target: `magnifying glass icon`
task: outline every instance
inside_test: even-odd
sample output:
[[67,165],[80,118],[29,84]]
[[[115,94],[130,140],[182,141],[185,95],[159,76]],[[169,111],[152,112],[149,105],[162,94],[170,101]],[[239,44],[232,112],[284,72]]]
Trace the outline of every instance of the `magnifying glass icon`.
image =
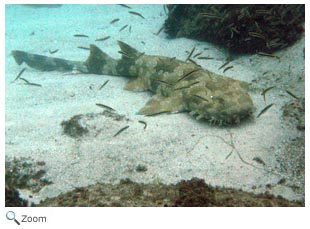
[[13,220],[19,225],[20,225],[19,220],[18,222],[15,218],[15,213],[12,211],[8,211],[6,215],[6,218],[9,220]]

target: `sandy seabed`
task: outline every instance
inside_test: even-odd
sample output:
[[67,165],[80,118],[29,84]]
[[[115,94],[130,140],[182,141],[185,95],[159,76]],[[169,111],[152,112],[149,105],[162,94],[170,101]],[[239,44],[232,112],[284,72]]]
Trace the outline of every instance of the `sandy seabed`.
[[[192,47],[215,59],[198,61],[202,67],[219,74],[223,74],[223,69],[217,70],[225,63],[226,52],[209,43],[182,38],[168,40],[164,32],[154,35],[162,26],[166,17],[162,5],[133,5],[132,9],[144,15],[145,19],[129,13],[127,9],[118,5],[64,5],[59,8],[31,8],[18,5],[6,5],[6,80],[5,109],[6,159],[21,158],[31,158],[36,161],[44,161],[46,165],[45,178],[53,182],[36,193],[31,193],[34,202],[82,187],[97,183],[117,184],[121,179],[129,178],[133,181],[141,183],[151,183],[159,181],[164,184],[175,183],[195,177],[204,179],[207,184],[240,189],[257,193],[268,192],[292,200],[304,200],[304,138],[304,131],[296,129],[297,121],[293,118],[283,118],[283,106],[297,101],[285,92],[289,89],[302,99],[305,95],[304,77],[305,73],[304,50],[304,38],[298,41],[294,45],[276,53],[281,59],[251,55],[238,56],[230,64],[234,66],[223,75],[251,83],[250,94],[257,109],[256,115],[268,104],[274,103],[273,107],[257,119],[249,120],[233,127],[224,127],[212,126],[203,121],[197,121],[192,117],[185,113],[144,117],[135,113],[151,98],[151,93],[139,93],[128,91],[122,89],[128,79],[120,77],[84,74],[75,75],[56,72],[42,72],[29,68],[23,73],[23,77],[34,83],[41,84],[42,87],[30,86],[19,80],[12,82],[24,66],[18,66],[10,54],[11,50],[19,50],[73,60],[86,60],[89,51],[76,48],[95,44],[114,58],[119,58],[117,40],[121,40],[146,53],[185,59]],[[62,122],[70,119],[79,114],[79,124],[88,131],[85,135],[75,138],[64,134]],[[95,103],[101,103],[111,106],[116,110],[115,115],[107,115]],[[268,92],[265,102],[260,92],[271,86],[277,86]],[[128,129],[114,138],[115,132],[128,125]],[[95,42],[96,38],[111,36],[107,41]],[[29,196],[29,190],[20,190],[25,199]],[[87,34],[89,38],[74,37],[73,34]],[[99,87],[108,79],[108,84],[99,91]],[[300,143],[297,147],[292,147],[297,138]],[[136,171],[139,166],[144,166],[145,171]],[[109,23],[116,18],[121,19],[113,24]],[[60,50],[54,54],[50,54],[49,50]],[[119,31],[124,25],[129,25],[125,30]],[[140,121],[147,122],[147,129]]]

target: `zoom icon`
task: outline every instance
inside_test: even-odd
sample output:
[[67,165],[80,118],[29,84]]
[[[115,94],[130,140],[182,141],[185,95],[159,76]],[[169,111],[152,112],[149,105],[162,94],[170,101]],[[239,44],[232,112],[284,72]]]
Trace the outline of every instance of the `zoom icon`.
[[17,221],[15,216],[15,212],[11,211],[8,211],[6,215],[6,218],[11,221],[11,220],[15,221],[16,224],[20,225],[19,221]]

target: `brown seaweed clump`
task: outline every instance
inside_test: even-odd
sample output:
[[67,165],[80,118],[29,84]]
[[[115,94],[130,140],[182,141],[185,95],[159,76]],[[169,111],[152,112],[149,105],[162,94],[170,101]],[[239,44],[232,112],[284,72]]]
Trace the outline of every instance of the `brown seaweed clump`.
[[61,125],[63,128],[63,133],[73,138],[77,138],[82,136],[87,133],[88,133],[88,129],[81,124],[82,115],[75,115],[77,116],[73,116],[71,119],[64,121],[62,121]]
[[45,161],[40,161],[36,162],[31,158],[20,157],[22,158],[14,158],[12,159],[6,158],[5,165],[5,186],[10,189],[28,189],[34,192],[39,192],[43,187],[53,183],[45,178],[46,170]]
[[5,187],[5,206],[8,207],[27,207],[28,205],[28,201],[23,199],[19,197],[19,193],[16,189]]
[[274,196],[267,193],[257,195],[253,193],[222,187],[213,187],[206,184],[204,180],[197,178],[192,178],[191,180],[183,181],[176,184],[165,185],[160,183],[144,184],[139,184],[128,179],[121,180],[119,184],[98,184],[86,187],[77,188],[70,192],[58,196],[54,198],[46,199],[37,206],[72,206],[123,207],[143,206],[164,207],[193,207],[238,206],[304,206],[304,202],[289,201],[279,196]]
[[230,188],[218,187],[213,187],[206,184],[204,180],[197,178],[193,178],[187,181],[182,181],[177,184],[179,193],[174,206],[183,207],[241,207],[239,206],[248,207],[271,207],[278,206],[287,207],[300,206],[304,206],[304,203],[300,202],[293,201],[289,201],[280,196],[276,196],[272,195],[267,192],[260,194],[255,194],[248,192],[243,191]]
[[10,159],[6,156],[5,167],[5,207],[25,207],[33,204],[23,199],[19,195],[19,189],[25,189],[29,190],[34,193],[39,192],[43,187],[53,183],[45,178],[46,171],[45,162],[43,161],[38,161],[36,162],[32,159],[23,157]]
[[270,53],[288,46],[292,44],[301,37],[304,32],[305,12],[305,6],[302,4],[281,4],[274,5],[270,4],[240,5],[214,5],[207,4],[203,5],[168,5],[169,13],[164,25],[165,29],[164,31],[172,37],[186,37],[215,43],[231,50],[237,53],[252,53],[263,52]]

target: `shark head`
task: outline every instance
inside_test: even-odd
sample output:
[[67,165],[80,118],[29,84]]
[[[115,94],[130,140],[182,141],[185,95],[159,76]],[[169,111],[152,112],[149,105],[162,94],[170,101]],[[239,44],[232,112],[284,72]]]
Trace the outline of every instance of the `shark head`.
[[213,77],[199,83],[186,90],[183,91],[184,107],[189,111],[191,115],[196,116],[196,119],[204,119],[213,124],[238,124],[242,120],[252,115],[255,109],[251,98],[247,91],[248,86],[246,82],[239,81],[217,75]]

